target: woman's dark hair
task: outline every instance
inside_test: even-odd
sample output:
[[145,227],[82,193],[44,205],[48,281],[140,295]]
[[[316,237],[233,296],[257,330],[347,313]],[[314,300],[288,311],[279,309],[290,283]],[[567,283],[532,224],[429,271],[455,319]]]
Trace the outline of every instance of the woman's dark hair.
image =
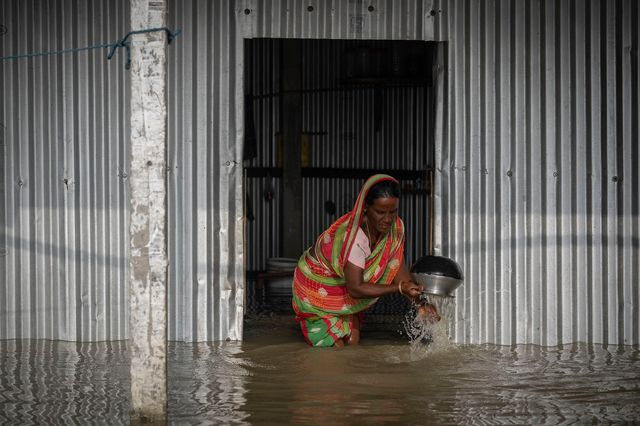
[[369,190],[365,199],[366,206],[371,206],[377,198],[389,198],[391,197],[400,198],[400,188],[398,183],[394,181],[390,180],[386,180],[380,182],[376,184]]

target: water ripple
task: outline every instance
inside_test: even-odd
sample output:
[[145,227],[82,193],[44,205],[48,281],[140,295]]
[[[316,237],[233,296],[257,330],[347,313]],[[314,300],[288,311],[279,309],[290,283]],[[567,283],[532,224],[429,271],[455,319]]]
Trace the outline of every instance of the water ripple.
[[40,340],[12,340],[0,342],[0,424],[112,424],[128,424],[129,408],[128,390],[129,386],[128,361],[125,344],[121,342],[81,344]]
[[[547,348],[531,345],[504,347],[490,345],[446,346],[434,351],[399,340],[368,340],[365,335],[361,346],[353,348],[310,349],[301,341],[282,336],[276,338],[267,330],[242,343],[227,342],[194,344],[171,343],[168,355],[169,368],[168,412],[170,424],[249,424],[253,423],[316,424],[330,418],[334,424],[373,423],[426,424],[502,424],[615,423],[640,422],[640,356],[637,348],[578,344]],[[129,358],[125,342],[82,344],[62,342],[20,340],[0,342],[0,424],[129,424]]]

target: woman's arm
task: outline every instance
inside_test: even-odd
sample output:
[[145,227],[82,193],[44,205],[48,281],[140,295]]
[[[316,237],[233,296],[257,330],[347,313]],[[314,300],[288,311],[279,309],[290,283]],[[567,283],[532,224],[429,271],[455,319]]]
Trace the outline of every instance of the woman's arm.
[[410,281],[411,277],[403,263],[399,272],[391,285],[376,285],[375,283],[363,282],[363,269],[356,266],[349,262],[347,262],[344,268],[347,289],[351,297],[356,298],[374,298],[393,293],[399,292],[399,285],[401,281],[402,293],[408,297],[415,298],[421,294],[423,290],[422,286],[416,284]]
[[393,283],[396,287],[400,283],[402,283],[402,293],[406,296],[412,299],[416,299],[422,294],[424,290],[423,286],[414,282],[409,272],[403,259],[402,259],[399,271],[394,278]]

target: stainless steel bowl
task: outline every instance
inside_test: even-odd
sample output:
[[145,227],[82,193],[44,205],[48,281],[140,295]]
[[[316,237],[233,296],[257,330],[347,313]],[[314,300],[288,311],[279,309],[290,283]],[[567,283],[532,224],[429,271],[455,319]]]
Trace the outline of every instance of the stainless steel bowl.
[[426,293],[441,296],[451,296],[454,291],[461,285],[463,281],[454,278],[420,273],[411,273],[413,281],[424,286]]
[[453,292],[463,283],[463,275],[460,266],[453,260],[445,257],[437,256],[425,256],[417,261],[411,268],[411,274],[413,281],[424,286],[426,293],[442,296],[452,296]]

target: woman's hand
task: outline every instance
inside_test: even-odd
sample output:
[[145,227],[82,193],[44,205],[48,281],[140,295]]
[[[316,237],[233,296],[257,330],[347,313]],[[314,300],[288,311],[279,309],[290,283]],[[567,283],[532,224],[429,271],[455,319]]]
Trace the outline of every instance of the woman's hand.
[[400,289],[402,294],[412,299],[416,299],[422,294],[424,290],[423,286],[419,285],[412,281],[402,281],[400,284]]
[[434,305],[429,304],[425,304],[417,307],[417,312],[419,316],[425,319],[430,323],[433,324],[440,321],[441,319],[440,315],[438,314],[437,310]]

